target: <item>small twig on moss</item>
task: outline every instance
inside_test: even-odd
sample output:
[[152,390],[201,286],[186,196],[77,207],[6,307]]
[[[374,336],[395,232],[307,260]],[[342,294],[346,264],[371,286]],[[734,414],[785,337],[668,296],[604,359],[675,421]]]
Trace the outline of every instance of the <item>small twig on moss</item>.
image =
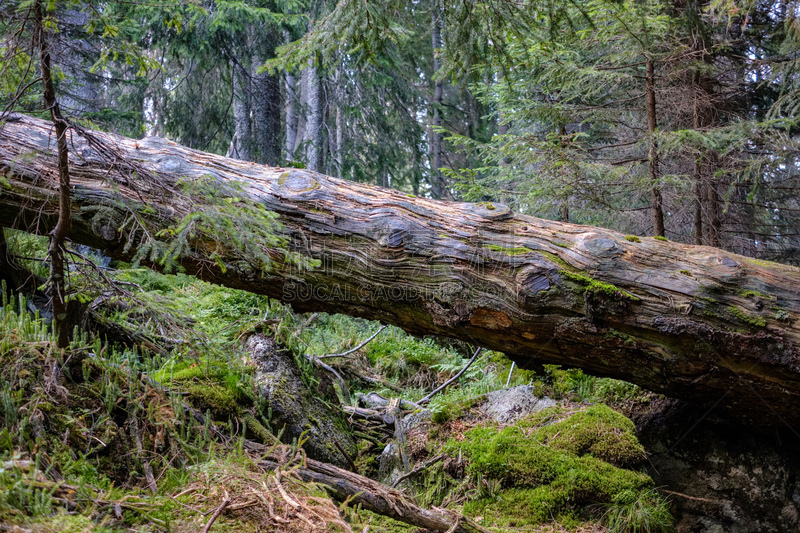
[[202,531],[202,533],[208,533],[213,524],[218,517],[225,509],[231,502],[227,489],[225,492],[225,496],[222,502],[219,506],[214,512]]
[[338,381],[341,388],[342,396],[342,400],[345,405],[351,405],[350,391],[345,381],[337,370],[326,364],[313,355],[307,353],[305,356],[309,361],[334,375]]
[[358,472],[358,469],[354,461],[337,439],[333,436],[333,441],[335,445],[340,452],[346,459],[353,472]]

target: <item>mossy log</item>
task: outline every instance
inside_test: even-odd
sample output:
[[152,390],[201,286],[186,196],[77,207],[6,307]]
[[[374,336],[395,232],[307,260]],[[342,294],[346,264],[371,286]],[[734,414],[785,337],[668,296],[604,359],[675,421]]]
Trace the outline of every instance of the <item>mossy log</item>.
[[[177,191],[180,178],[242,183],[243,193],[278,214],[291,250],[322,262],[318,268],[304,269],[282,261],[281,250],[268,251],[275,261],[270,272],[236,258],[224,266],[208,257],[218,244],[199,238],[180,260],[186,271],[208,281],[275,297],[301,311],[339,312],[394,324],[413,334],[455,337],[505,353],[523,367],[552,363],[583,368],[590,373],[623,379],[664,394],[714,408],[714,414],[758,424],[800,424],[800,268],[755,260],[713,248],[687,245],[650,238],[631,239],[609,230],[543,220],[518,214],[497,203],[450,203],[415,197],[396,191],[333,178],[305,170],[262,166],[192,150],[161,139],[135,140],[73,128],[70,133],[73,214],[71,240],[104,250],[111,257],[130,259],[146,226],[152,237],[197,208]],[[16,115],[7,119],[0,132],[0,225],[43,233],[53,229],[57,212],[57,167],[54,132],[48,122]]]

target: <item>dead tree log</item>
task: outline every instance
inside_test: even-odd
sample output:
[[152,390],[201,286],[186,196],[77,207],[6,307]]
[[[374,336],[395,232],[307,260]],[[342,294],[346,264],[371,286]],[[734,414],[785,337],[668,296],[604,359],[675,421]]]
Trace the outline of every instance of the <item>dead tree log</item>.
[[[800,268],[750,259],[717,249],[621,235],[608,230],[549,221],[513,213],[504,205],[493,203],[449,203],[414,197],[400,192],[341,180],[304,170],[266,167],[191,150],[161,139],[135,140],[73,128],[69,133],[70,166],[73,170],[71,240],[102,249],[111,257],[130,258],[142,233],[130,233],[131,217],[147,221],[153,235],[192,211],[192,204],[175,191],[178,179],[209,179],[243,183],[244,193],[278,214],[291,250],[322,261],[318,268],[306,270],[278,261],[269,273],[238,259],[223,267],[206,256],[213,243],[199,239],[180,261],[186,270],[208,281],[275,297],[301,311],[341,312],[394,324],[411,333],[451,336],[505,353],[524,368],[544,362],[580,367],[596,375],[620,378],[661,393],[715,408],[713,412],[743,421],[762,424],[800,424]],[[0,225],[44,233],[53,228],[58,210],[55,134],[47,122],[17,115],[9,118],[0,132]],[[269,251],[278,260],[281,251]]]
[[[401,492],[361,475],[341,469],[329,464],[307,459],[305,466],[292,468],[291,472],[297,475],[304,481],[319,483],[338,501],[360,506],[365,509],[426,530],[454,533],[489,533],[489,531],[468,518],[455,512],[437,509],[429,510],[420,507],[407,496]],[[259,463],[262,468],[273,470],[278,469],[283,465],[273,461],[266,460]]]

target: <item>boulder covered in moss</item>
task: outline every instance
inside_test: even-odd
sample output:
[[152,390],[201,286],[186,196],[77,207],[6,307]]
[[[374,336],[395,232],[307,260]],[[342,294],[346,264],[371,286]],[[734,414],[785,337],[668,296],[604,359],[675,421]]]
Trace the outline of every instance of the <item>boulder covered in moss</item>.
[[623,531],[669,531],[672,527],[672,520],[665,500],[655,491],[652,479],[635,468],[645,459],[644,450],[635,437],[635,428],[629,419],[601,404],[588,407],[554,406],[505,427],[490,425],[476,427],[464,433],[463,440],[453,438],[444,446],[450,456],[464,457],[467,472],[479,489],[464,507],[465,514],[484,516],[485,524],[497,527],[528,527],[552,520],[567,521],[590,516],[599,509],[605,509],[604,516],[622,516]]
[[254,379],[259,395],[266,400],[272,428],[276,433],[281,432],[281,440],[287,443],[300,439],[305,439],[303,447],[309,457],[349,469],[350,462],[342,450],[352,458],[357,455],[357,448],[341,410],[339,401],[329,381],[324,376],[316,377],[308,370],[304,371],[299,368],[291,352],[284,348],[272,337],[261,334],[253,334],[246,341],[245,346],[251,353],[256,368]]

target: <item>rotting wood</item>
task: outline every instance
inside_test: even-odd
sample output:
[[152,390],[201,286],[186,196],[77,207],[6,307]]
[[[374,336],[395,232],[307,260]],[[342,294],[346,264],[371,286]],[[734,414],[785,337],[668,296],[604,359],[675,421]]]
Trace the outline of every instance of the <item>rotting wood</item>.
[[[246,193],[280,216],[291,250],[321,261],[322,267],[308,271],[281,262],[281,253],[274,251],[276,269],[267,273],[233,262],[223,271],[203,253],[208,243],[196,242],[194,253],[181,259],[185,270],[205,280],[274,297],[301,311],[340,312],[394,324],[413,334],[449,336],[505,353],[524,369],[547,363],[579,367],[593,374],[628,380],[651,390],[713,408],[713,414],[760,425],[800,424],[800,270],[794,267],[758,261],[710,247],[684,245],[648,238],[629,238],[609,230],[544,220],[512,213],[504,204],[440,202],[326,176],[305,170],[266,167],[191,150],[161,139],[135,140],[94,132],[91,143],[78,128],[70,132],[70,165],[73,170],[71,241],[93,246],[118,259],[131,258],[126,235],[119,231],[132,211],[146,219],[143,200],[158,214],[148,219],[155,229],[169,227],[193,208],[175,195],[177,178],[213,177],[223,182],[243,182]],[[4,178],[0,200],[0,225],[45,233],[54,227],[59,209],[53,184],[58,167],[52,124],[16,114],[8,118],[0,132],[0,171]]]

